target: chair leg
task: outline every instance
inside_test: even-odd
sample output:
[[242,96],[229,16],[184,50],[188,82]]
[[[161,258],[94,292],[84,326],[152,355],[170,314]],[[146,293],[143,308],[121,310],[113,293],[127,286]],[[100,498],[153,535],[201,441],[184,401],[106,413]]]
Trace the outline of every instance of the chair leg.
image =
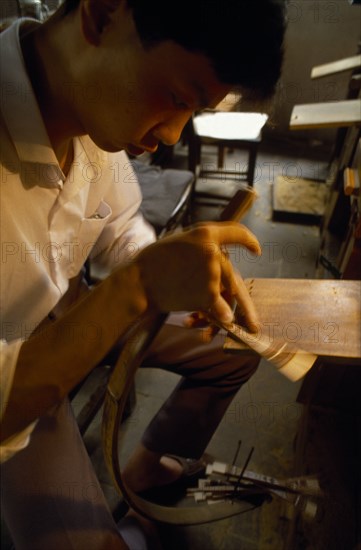
[[223,169],[224,165],[225,148],[223,145],[219,145],[218,148],[218,169]]
[[77,416],[77,421],[80,433],[84,435],[93,420],[103,404],[106,391],[107,382],[103,382],[97,389],[90,397]]
[[198,166],[200,162],[201,152],[201,145],[200,140],[196,137],[191,137],[188,144],[188,168],[191,172],[196,173],[197,167]]
[[248,169],[247,173],[248,185],[252,187],[254,183],[254,177],[256,164],[257,152],[257,146],[253,146],[250,148],[249,157]]

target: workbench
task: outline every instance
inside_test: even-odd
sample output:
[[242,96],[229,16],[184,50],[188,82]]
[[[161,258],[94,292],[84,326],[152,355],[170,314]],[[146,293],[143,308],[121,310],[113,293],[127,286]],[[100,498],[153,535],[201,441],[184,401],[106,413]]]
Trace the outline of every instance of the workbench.
[[[337,280],[289,279],[257,279],[245,279],[246,286],[259,314],[261,332],[280,344],[285,341],[306,351],[319,356],[319,361],[340,364],[361,364],[361,315],[360,311],[361,291],[361,281]],[[225,344],[225,350],[230,353],[249,354],[250,350],[246,345],[236,342],[228,337]]]
[[[246,285],[259,313],[261,329],[277,341],[285,341],[320,356],[303,381],[296,400],[302,405],[298,426],[294,441],[294,475],[317,475],[320,484],[325,493],[314,520],[310,522],[305,521],[300,511],[290,508],[286,513],[289,520],[289,526],[284,546],[285,550],[294,550],[302,540],[307,547],[338,548],[355,548],[360,510],[360,436],[361,414],[360,405],[361,343],[361,280],[246,279]],[[224,347],[229,353],[250,354],[249,348],[228,338]]]

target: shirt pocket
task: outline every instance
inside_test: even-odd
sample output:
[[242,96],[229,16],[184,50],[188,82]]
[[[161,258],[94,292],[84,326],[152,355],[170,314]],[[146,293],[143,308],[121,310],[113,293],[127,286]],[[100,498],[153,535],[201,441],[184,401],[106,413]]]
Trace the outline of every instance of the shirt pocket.
[[74,255],[74,260],[69,267],[68,274],[69,277],[75,276],[79,271],[96,245],[96,243],[104,228],[108,222],[112,214],[112,209],[106,202],[101,201],[93,214],[88,217],[83,217],[80,224],[76,240],[77,241],[76,252]]

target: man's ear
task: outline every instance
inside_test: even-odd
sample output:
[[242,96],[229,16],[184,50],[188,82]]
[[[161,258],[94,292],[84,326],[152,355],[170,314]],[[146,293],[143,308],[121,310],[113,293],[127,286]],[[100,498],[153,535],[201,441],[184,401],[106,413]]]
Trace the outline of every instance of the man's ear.
[[83,0],[80,7],[81,11],[81,20],[83,33],[87,41],[94,46],[99,46],[101,35],[104,29],[109,23],[111,19],[111,15],[119,5],[121,0]]

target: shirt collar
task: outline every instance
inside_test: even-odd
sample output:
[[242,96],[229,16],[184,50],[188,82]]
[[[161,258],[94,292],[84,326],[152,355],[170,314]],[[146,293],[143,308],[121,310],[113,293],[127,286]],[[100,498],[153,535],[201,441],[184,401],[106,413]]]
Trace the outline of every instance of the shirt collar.
[[20,44],[19,31],[22,24],[40,25],[36,20],[20,19],[0,34],[0,49],[2,89],[0,99],[1,109],[7,126],[20,160],[24,162],[43,164],[48,166],[47,172],[49,176],[49,186],[57,185],[56,180],[65,181],[65,177],[60,167],[54,151],[51,145],[32,86],[27,74]]

